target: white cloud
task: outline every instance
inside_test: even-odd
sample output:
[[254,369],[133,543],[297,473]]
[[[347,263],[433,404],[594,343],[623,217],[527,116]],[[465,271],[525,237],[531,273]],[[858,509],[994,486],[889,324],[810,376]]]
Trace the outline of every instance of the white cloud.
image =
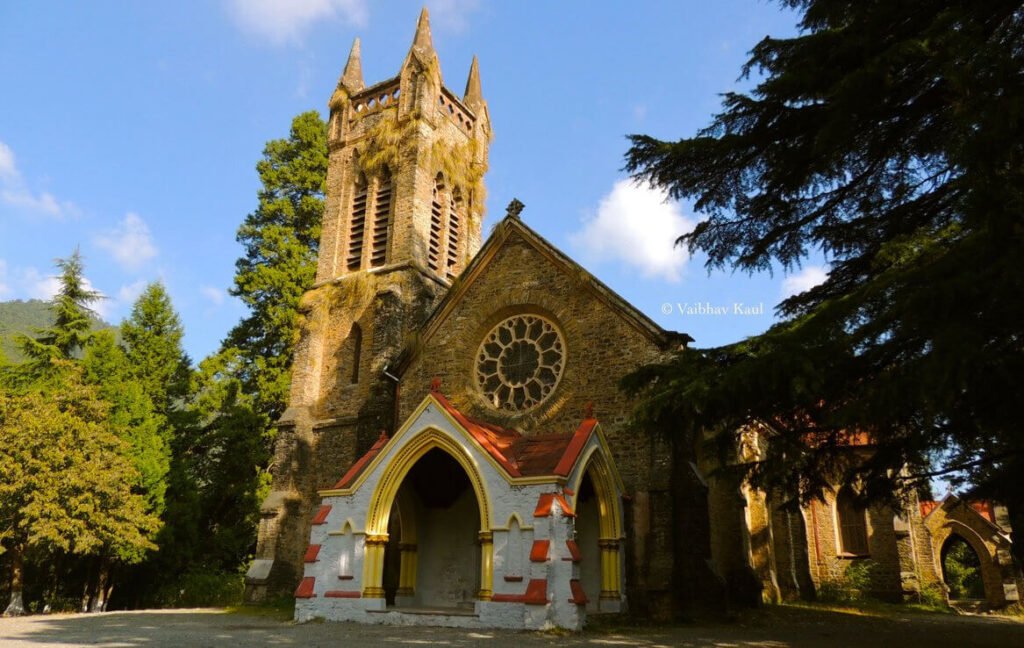
[[83,277],[82,285],[85,290],[97,292],[100,298],[90,304],[89,308],[106,321],[109,321],[110,316],[117,306],[117,301],[111,298],[101,291],[97,289],[91,281],[87,277]]
[[43,192],[37,195],[26,188],[22,176],[17,167],[13,150],[5,142],[0,141],[0,202],[7,205],[24,210],[43,214],[57,218],[68,216],[78,216],[80,212],[72,202],[59,200],[48,192]]
[[9,182],[17,180],[19,177],[15,162],[14,154],[11,148],[0,140],[0,179]]
[[124,304],[133,304],[146,287],[149,282],[145,279],[140,279],[132,283],[123,285],[119,288],[118,293],[117,300]]
[[782,283],[781,295],[783,299],[806,291],[822,283],[827,279],[828,271],[824,266],[806,266],[800,272],[786,277]]
[[464,31],[468,25],[468,15],[479,8],[479,0],[427,0],[426,4],[430,13],[431,23],[457,33]]
[[202,285],[200,288],[200,293],[208,300],[215,305],[219,306],[225,301],[225,293],[220,289],[212,286]]
[[0,259],[0,299],[6,298],[12,291],[8,282],[6,260]]
[[149,229],[141,217],[134,213],[128,213],[123,221],[117,226],[106,234],[95,237],[95,242],[97,246],[109,252],[117,263],[127,270],[138,270],[148,261],[158,255],[158,251],[152,240]]
[[37,299],[48,301],[52,299],[57,293],[60,287],[60,282],[58,277],[54,275],[42,275],[35,267],[26,267],[19,272],[19,283],[23,286],[24,292],[30,299]]
[[571,243],[585,255],[595,260],[616,259],[636,268],[648,277],[660,277],[671,282],[679,282],[689,256],[685,250],[675,246],[675,239],[694,228],[695,222],[683,215],[678,203],[667,201],[665,192],[626,180],[619,180],[613,187],[610,193],[601,199],[595,216],[584,221],[583,228],[570,236]]
[[331,20],[336,20],[359,27],[366,26],[368,18],[368,10],[365,0],[227,0],[227,9],[230,16],[242,30],[256,36],[265,38],[275,45],[301,42],[306,32],[313,24]]

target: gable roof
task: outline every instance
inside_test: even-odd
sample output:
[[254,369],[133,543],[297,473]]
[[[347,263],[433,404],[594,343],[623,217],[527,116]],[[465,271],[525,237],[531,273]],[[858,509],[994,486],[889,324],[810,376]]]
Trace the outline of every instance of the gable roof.
[[[545,477],[567,477],[575,466],[587,442],[598,428],[598,421],[591,417],[585,418],[574,432],[526,436],[515,430],[468,417],[457,409],[438,391],[432,391],[424,400],[433,401],[476,441],[479,445],[510,478]],[[367,471],[377,456],[382,453],[391,439],[383,433],[370,449],[356,461],[339,481],[334,485],[332,489],[345,489],[353,487],[361,475]],[[416,413],[410,416],[410,422],[423,409],[421,404]]]
[[673,342],[686,344],[694,340],[686,333],[665,330],[560,250],[537,233],[516,216],[508,215],[496,226],[487,240],[421,327],[420,343],[413,347],[407,347],[398,358],[395,369],[401,375],[418,353],[424,342],[432,336],[448,317],[472,285],[477,281],[506,242],[517,236],[531,246],[564,273],[570,273],[581,280],[585,289],[644,336],[662,349],[667,349]]

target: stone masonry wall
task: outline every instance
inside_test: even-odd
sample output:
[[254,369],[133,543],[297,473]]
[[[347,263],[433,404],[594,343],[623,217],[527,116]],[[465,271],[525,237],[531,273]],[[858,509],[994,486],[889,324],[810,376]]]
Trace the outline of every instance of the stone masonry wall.
[[[486,269],[468,289],[447,320],[440,323],[432,337],[422,341],[417,355],[402,376],[399,420],[404,420],[429,390],[433,376],[441,378],[441,390],[461,412],[518,428],[527,433],[571,432],[580,423],[586,403],[593,402],[595,415],[601,422],[625,486],[625,492],[634,496],[629,508],[633,517],[625,522],[630,535],[642,540],[643,547],[626,547],[635,562],[627,567],[627,588],[642,579],[650,589],[668,591],[671,560],[671,502],[668,498],[671,457],[666,447],[654,452],[650,436],[626,427],[634,403],[618,388],[618,380],[631,370],[664,357],[661,349],[615,312],[594,297],[581,275],[568,273],[515,232],[501,246]],[[502,319],[520,312],[540,315],[552,321],[562,332],[567,347],[565,365],[561,380],[552,395],[535,409],[517,417],[494,409],[477,389],[475,375],[476,352],[485,335]]]

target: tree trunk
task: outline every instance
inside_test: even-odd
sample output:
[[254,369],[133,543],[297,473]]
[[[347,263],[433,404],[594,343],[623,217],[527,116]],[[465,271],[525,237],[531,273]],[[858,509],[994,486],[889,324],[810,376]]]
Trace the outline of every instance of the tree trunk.
[[106,610],[108,585],[110,573],[110,562],[108,556],[102,555],[98,558],[98,565],[91,598],[89,612],[102,612]]
[[25,614],[23,599],[24,561],[23,547],[16,545],[11,550],[11,597],[8,605],[3,614],[4,617],[15,616],[20,616]]

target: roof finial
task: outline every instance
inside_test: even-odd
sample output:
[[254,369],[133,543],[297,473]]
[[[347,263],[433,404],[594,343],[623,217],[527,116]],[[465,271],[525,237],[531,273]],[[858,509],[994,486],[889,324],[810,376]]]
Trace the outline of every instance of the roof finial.
[[354,40],[345,68],[339,83],[350,93],[360,92],[365,87],[361,67],[361,57],[360,40],[357,36]]
[[441,385],[441,378],[438,376],[434,376],[431,381],[430,385],[430,389],[431,393],[440,393]]
[[479,75],[478,58],[474,55],[472,61],[463,100],[466,105],[475,111],[483,102],[481,84]]
[[512,218],[519,219],[521,213],[525,206],[523,203],[514,197],[507,207],[507,211],[506,218]]
[[584,407],[584,419],[594,419],[594,406],[593,402],[588,401]]
[[429,14],[427,8],[424,6],[418,19],[412,48],[424,56],[433,53],[433,48],[429,22]]

